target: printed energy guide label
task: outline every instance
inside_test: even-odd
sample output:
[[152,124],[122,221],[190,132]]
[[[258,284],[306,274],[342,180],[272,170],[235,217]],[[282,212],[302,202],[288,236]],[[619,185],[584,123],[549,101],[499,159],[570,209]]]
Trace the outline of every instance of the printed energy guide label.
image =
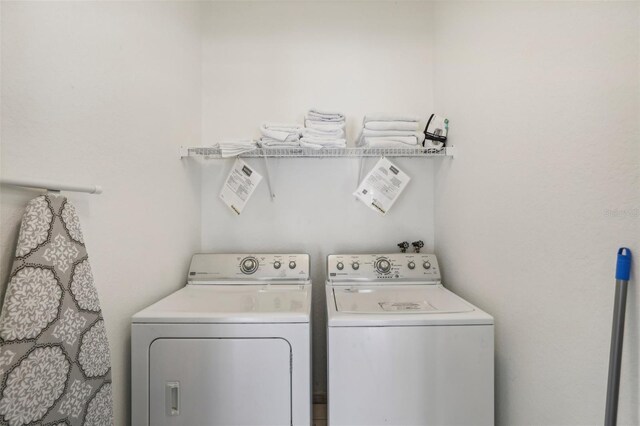
[[410,177],[387,159],[382,157],[370,172],[366,176],[354,194],[355,196],[373,210],[385,215],[392,206],[403,191],[410,180]]
[[218,197],[234,212],[238,215],[240,215],[246,204],[263,177],[259,174],[241,159],[237,159],[234,164],[226,179],[223,187]]

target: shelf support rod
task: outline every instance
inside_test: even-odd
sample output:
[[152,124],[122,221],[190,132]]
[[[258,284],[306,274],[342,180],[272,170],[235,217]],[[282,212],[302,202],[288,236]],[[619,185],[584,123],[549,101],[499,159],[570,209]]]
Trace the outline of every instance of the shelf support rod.
[[266,175],[266,180],[270,197],[272,202],[273,202],[275,198],[275,194],[272,189],[270,171],[269,167],[269,163],[265,151],[263,151],[263,157],[265,165]]
[[44,180],[30,179],[22,179],[2,178],[0,181],[0,185],[5,185],[39,189],[45,189],[50,192],[58,192],[63,191],[76,192],[80,192],[92,194],[101,194],[103,191],[101,186],[97,185],[87,185],[67,184]]
[[[365,157],[360,157],[359,159],[358,178],[357,177],[356,191],[360,184],[362,177],[362,175],[364,164]],[[356,197],[354,197],[356,201],[358,201],[360,200]]]

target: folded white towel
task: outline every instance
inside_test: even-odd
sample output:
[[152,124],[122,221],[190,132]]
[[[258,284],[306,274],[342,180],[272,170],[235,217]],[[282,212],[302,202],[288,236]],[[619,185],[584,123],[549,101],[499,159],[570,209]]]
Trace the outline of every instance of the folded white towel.
[[414,136],[404,136],[402,137],[365,137],[363,147],[372,148],[403,148],[408,149],[415,148],[419,148],[420,146],[416,137]]
[[258,147],[255,141],[247,139],[248,140],[232,140],[222,141],[218,143],[212,145],[212,147],[221,149],[221,157],[231,157],[239,155],[243,153],[252,151],[258,148]]
[[416,136],[418,144],[422,144],[425,139],[424,133],[420,132],[407,131],[397,130],[373,130],[364,128],[361,132],[357,140],[356,145],[361,146],[365,144],[364,137],[389,137],[412,136]]
[[398,130],[413,131],[417,131],[419,127],[419,122],[399,121],[369,121],[364,124],[364,128],[374,130]]
[[386,114],[369,114],[364,117],[364,123],[371,121],[400,121],[413,122],[417,122],[420,120],[415,117],[402,115]]
[[300,145],[305,148],[317,149],[330,148],[346,148],[346,142],[344,139],[340,140],[335,140],[331,142],[325,142],[321,143],[313,142],[305,140],[307,138],[301,138]]
[[333,138],[317,137],[305,136],[299,141],[303,142],[317,144],[322,145],[326,144],[327,145],[346,145],[346,139],[342,138]]
[[337,122],[330,122],[320,121],[309,119],[305,119],[305,128],[312,128],[317,129],[326,130],[345,129],[345,121]]
[[258,141],[258,145],[263,148],[275,148],[296,147],[300,146],[299,140],[291,141],[282,141],[275,139],[267,137],[263,137]]
[[262,124],[260,129],[263,136],[282,141],[293,141],[298,140],[300,136],[300,132],[302,128],[296,124],[291,124],[271,123],[267,122]]
[[345,115],[338,112],[334,112],[324,111],[317,109],[310,109],[307,114],[307,118],[312,119],[317,121],[336,122],[345,121]]
[[302,136],[313,137],[339,138],[343,138],[345,133],[343,129],[339,128],[318,129],[314,128],[303,128],[302,131]]

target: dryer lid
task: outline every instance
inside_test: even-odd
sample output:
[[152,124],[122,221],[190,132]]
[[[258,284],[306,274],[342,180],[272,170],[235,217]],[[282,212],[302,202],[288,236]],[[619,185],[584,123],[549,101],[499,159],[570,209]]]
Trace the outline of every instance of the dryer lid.
[[340,287],[334,286],[333,290],[337,312],[363,314],[428,314],[461,313],[471,312],[476,309],[464,300],[447,291],[441,285],[367,286],[360,285],[349,287]]
[[133,323],[308,323],[310,315],[311,284],[299,284],[270,283],[259,285],[218,285],[204,286],[188,285],[134,315],[132,319]]

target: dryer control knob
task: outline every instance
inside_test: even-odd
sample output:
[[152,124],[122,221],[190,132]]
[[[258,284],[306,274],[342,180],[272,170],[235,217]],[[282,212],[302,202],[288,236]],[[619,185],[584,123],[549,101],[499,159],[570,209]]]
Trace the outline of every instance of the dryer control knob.
[[354,270],[358,270],[359,268],[359,262],[353,262],[352,265],[352,269]]
[[423,264],[424,269],[428,269],[427,270],[431,268],[431,265],[429,261],[425,261]]
[[336,266],[338,270],[342,270],[344,269],[344,265],[343,262],[338,262]]
[[289,268],[291,269],[295,269],[296,267],[296,262],[294,261],[290,261],[289,264]]
[[253,257],[245,257],[241,262],[240,267],[241,271],[245,274],[253,274],[258,268],[259,264],[257,259]]
[[275,269],[279,269],[281,266],[281,262],[279,261],[275,261],[273,264],[273,265]]
[[390,261],[385,258],[381,258],[376,261],[375,266],[377,272],[386,274],[390,271],[391,267]]
[[412,261],[411,260],[408,264],[408,268],[412,270],[415,268],[415,263]]

